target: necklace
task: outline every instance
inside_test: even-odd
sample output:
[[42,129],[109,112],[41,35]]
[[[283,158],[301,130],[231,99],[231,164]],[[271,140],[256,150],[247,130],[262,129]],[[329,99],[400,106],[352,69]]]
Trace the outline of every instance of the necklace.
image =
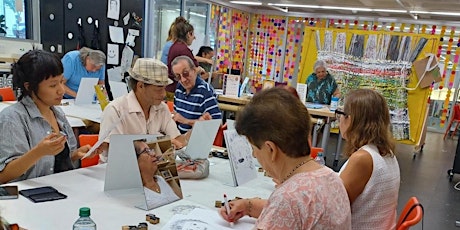
[[302,162],[295,166],[291,172],[282,180],[280,184],[284,183],[285,181],[291,177],[296,170],[305,164],[313,160],[313,158],[310,158],[310,159],[302,161]]

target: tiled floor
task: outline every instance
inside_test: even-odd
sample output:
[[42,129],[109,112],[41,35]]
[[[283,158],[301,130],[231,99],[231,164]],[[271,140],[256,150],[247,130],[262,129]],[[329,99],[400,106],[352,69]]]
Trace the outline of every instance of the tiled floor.
[[[423,224],[423,229],[428,230],[434,229],[437,230],[460,230],[460,227],[455,227],[455,221],[460,219],[460,191],[454,189],[454,185],[460,181],[460,174],[455,174],[451,183],[447,174],[447,170],[452,168],[454,159],[457,142],[458,138],[443,140],[443,134],[435,133],[428,133],[424,147],[422,152],[418,154],[413,159],[413,147],[405,145],[398,145],[396,151],[400,167],[401,177],[401,182],[398,205],[398,214],[400,212],[407,201],[411,196],[416,196],[423,205],[425,212]],[[331,141],[328,147],[328,154],[336,148],[336,136],[331,136]],[[332,156],[327,154],[327,165],[332,166]],[[418,230],[422,228],[421,223],[410,229]],[[378,216],[378,209],[374,212]],[[340,161],[339,167],[344,162]]]

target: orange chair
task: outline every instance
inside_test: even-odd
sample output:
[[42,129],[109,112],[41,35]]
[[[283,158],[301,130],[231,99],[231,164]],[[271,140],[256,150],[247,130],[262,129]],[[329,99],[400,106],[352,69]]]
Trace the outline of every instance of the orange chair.
[[325,151],[321,148],[317,147],[312,147],[310,153],[310,155],[313,159],[316,158],[316,157],[319,152],[323,152]]
[[[88,144],[92,146],[98,141],[98,134],[80,134],[79,137],[80,146],[84,146],[84,145]],[[98,164],[99,160],[99,155],[97,155],[91,158],[86,158],[81,160],[81,166],[82,168],[91,166],[96,165]]]
[[13,89],[10,87],[3,87],[1,88],[0,89],[0,96],[2,97],[2,101],[15,101],[16,99]]
[[452,116],[452,118],[447,127],[443,138],[445,141],[445,139],[449,132],[454,121],[455,123],[456,121],[456,125],[454,130],[451,135],[452,138],[455,134],[460,124],[460,104],[455,104],[454,106],[454,110]]
[[166,105],[167,104],[169,109],[171,113],[174,111],[174,102],[170,101],[166,101]]
[[396,228],[398,230],[404,230],[409,229],[409,227],[413,226],[420,222],[423,218],[424,210],[423,211],[423,206],[421,205],[416,197],[411,197],[406,204],[404,208],[399,217]]

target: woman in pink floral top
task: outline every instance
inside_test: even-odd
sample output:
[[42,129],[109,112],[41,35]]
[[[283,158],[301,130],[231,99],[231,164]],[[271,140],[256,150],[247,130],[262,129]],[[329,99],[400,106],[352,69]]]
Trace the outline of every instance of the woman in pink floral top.
[[231,210],[228,216],[224,207],[219,212],[227,222],[234,222],[246,215],[257,218],[255,229],[275,229],[279,230],[306,229],[351,229],[351,216],[350,205],[345,187],[337,174],[330,169],[316,163],[310,156],[310,149],[309,136],[311,129],[310,116],[305,106],[289,92],[280,88],[273,88],[257,93],[239,114],[236,123],[236,129],[239,134],[246,136],[253,149],[253,154],[267,172],[278,184],[275,190],[267,200],[257,198],[236,200],[229,203]]

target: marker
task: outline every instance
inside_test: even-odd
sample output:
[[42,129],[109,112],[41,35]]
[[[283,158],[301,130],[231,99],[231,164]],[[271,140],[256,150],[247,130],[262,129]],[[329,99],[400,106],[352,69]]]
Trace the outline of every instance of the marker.
[[[224,197],[225,207],[227,215],[230,215],[230,209],[228,201],[226,194],[224,194]],[[232,222],[230,222],[230,226],[233,227],[234,223]]]

